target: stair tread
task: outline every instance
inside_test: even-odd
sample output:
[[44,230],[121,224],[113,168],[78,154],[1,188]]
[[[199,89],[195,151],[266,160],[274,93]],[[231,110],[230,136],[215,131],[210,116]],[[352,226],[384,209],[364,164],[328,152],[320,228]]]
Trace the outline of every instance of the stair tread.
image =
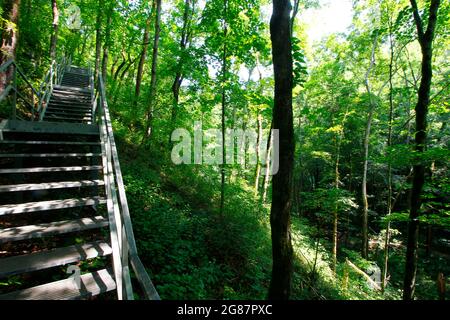
[[0,192],[15,192],[21,191],[44,190],[52,189],[71,188],[82,187],[99,186],[104,185],[104,180],[81,180],[79,181],[66,181],[58,182],[36,183],[24,184],[4,185],[0,185]]
[[19,153],[15,154],[0,154],[0,158],[8,158],[27,157],[92,157],[101,156],[101,153],[26,153],[22,154]]
[[107,226],[109,224],[107,219],[101,216],[97,216],[91,218],[91,217],[74,220],[69,220],[47,223],[9,228],[4,229],[0,229],[0,244],[7,242],[18,241],[28,239],[38,238],[51,235],[68,233],[77,231],[81,231],[99,228]]
[[39,144],[66,145],[100,145],[100,142],[96,142],[70,141],[44,141],[46,140],[32,141],[12,140],[0,140],[0,143],[5,144]]
[[66,172],[79,171],[83,171],[102,170],[103,167],[101,165],[98,165],[94,166],[79,166],[57,167],[44,167],[24,168],[2,169],[0,169],[0,173],[6,174],[11,173],[27,173],[50,172],[63,172],[68,171]]
[[90,102],[86,103],[75,104],[75,103],[65,103],[58,102],[60,103],[49,103],[47,110],[50,109],[60,109],[75,110],[84,111],[90,109],[92,109],[91,103]]
[[60,109],[56,109],[56,110],[52,108],[53,109],[47,109],[45,115],[51,114],[62,115],[66,115],[70,116],[74,115],[79,116],[79,115],[86,116],[91,116],[91,111],[89,110],[79,110],[73,109],[75,110]]
[[80,282],[82,290],[78,288],[75,281],[71,278],[61,280],[9,293],[0,296],[0,300],[70,300],[89,296],[93,296],[116,289],[116,286],[112,272],[106,269],[105,269],[81,275]]
[[34,122],[26,121],[12,120],[8,119],[0,122],[0,131],[6,132],[23,133],[35,133],[74,135],[92,135],[99,136],[100,132],[98,126],[94,124],[70,123],[55,122],[45,121],[32,121]]
[[77,207],[84,206],[94,205],[99,204],[106,203],[106,199],[102,197],[96,196],[97,197],[76,198],[57,200],[42,201],[36,202],[31,202],[19,204],[0,205],[0,215],[25,213],[30,212],[43,211]]
[[92,118],[91,117],[87,117],[83,115],[84,116],[79,117],[74,115],[71,115],[71,117],[65,116],[53,115],[49,116],[46,112],[46,116],[45,114],[44,119],[46,118],[51,119],[59,119],[76,120],[92,120]]
[[43,251],[0,259],[0,277],[6,277],[12,275],[28,272],[46,269],[71,263],[94,258],[97,257],[110,255],[112,251],[111,247],[106,242],[100,241],[90,243],[70,246]]
[[54,87],[53,87],[55,91],[75,91],[79,92],[90,93],[90,90],[88,89],[81,89],[76,87],[68,86],[55,85]]

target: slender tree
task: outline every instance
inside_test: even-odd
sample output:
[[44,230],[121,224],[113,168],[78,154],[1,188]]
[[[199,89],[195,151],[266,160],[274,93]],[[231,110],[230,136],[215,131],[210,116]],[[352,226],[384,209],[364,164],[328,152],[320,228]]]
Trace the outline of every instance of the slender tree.
[[180,56],[177,63],[175,77],[171,88],[173,96],[173,100],[172,113],[171,117],[172,123],[175,123],[177,112],[179,100],[179,94],[181,85],[184,79],[183,72],[182,72],[184,60],[183,55],[189,44],[192,34],[192,30],[191,24],[192,16],[194,12],[194,7],[196,3],[196,0],[185,0],[183,16],[183,23],[181,31],[180,41],[179,45],[180,49]]
[[365,76],[365,85],[366,89],[369,99],[369,110],[368,114],[364,139],[364,159],[363,170],[362,189],[363,207],[362,242],[362,256],[367,259],[368,255],[368,208],[367,183],[368,160],[369,152],[369,148],[371,129],[372,122],[376,104],[373,100],[370,84],[370,79],[369,81],[370,74],[375,64],[375,52],[377,44],[377,36],[375,35],[372,48],[370,60],[370,64]]
[[275,82],[275,87],[273,117],[273,128],[279,132],[279,150],[273,149],[279,152],[279,172],[274,175],[272,185],[272,202],[270,218],[272,241],[272,253],[273,257],[272,274],[269,291],[268,299],[288,299],[291,291],[292,265],[293,250],[291,241],[290,224],[292,201],[292,193],[294,150],[293,114],[292,109],[293,69],[290,16],[291,5],[289,0],[274,0],[272,16],[270,22],[270,30],[272,46],[272,53]]
[[433,73],[432,69],[433,43],[438,14],[438,10],[440,5],[440,0],[431,0],[429,11],[429,16],[426,30],[424,30],[424,23],[420,15],[416,0],[410,0],[413,11],[413,15],[417,30],[418,38],[422,50],[421,77],[417,103],[415,108],[416,116],[415,150],[419,156],[418,160],[413,167],[413,181],[410,199],[410,210],[408,226],[408,234],[406,258],[404,283],[403,300],[412,300],[414,296],[417,267],[418,252],[419,219],[421,204],[421,195],[425,177],[425,166],[420,158],[420,154],[424,152],[426,144],[427,130],[427,116],[430,99],[430,91]]
[[221,128],[223,140],[222,143],[222,154],[221,177],[221,187],[220,210],[220,215],[223,216],[224,211],[225,189],[225,162],[226,158],[225,149],[225,137],[226,103],[226,98],[227,66],[227,58],[228,54],[227,49],[227,35],[228,31],[227,18],[227,0],[224,0],[223,33],[223,40],[222,63],[222,82],[221,105]]
[[160,34],[161,7],[161,0],[154,0],[154,6],[156,6],[155,17],[155,27],[153,45],[151,75],[150,92],[147,111],[146,114],[146,129],[142,142],[142,145],[147,137],[147,140],[151,135],[153,116],[155,100],[156,93],[157,77],[157,72],[158,54]]
[[140,95],[142,78],[144,69],[145,61],[146,61],[149,42],[149,36],[151,17],[151,13],[147,18],[143,37],[143,44],[142,51],[140,57],[136,79],[135,92],[135,96],[134,105],[137,106],[139,97]]
[[103,47],[102,71],[102,77],[106,82],[107,74],[107,70],[109,54],[109,50],[111,46],[112,42],[111,38],[112,20],[115,4],[115,0],[111,0],[107,15],[107,21],[105,33],[105,37]]
[[56,0],[52,0],[52,8],[53,20],[52,24],[53,26],[53,31],[51,36],[50,53],[50,57],[53,61],[54,60],[56,56],[57,40],[58,36],[59,18],[59,12]]
[[98,3],[96,22],[96,35],[95,56],[95,75],[96,79],[98,77],[101,59],[102,34],[102,11],[104,4],[104,0],[99,0]]
[[[394,59],[394,50],[393,27],[392,15],[388,12],[389,43],[390,54],[389,73],[389,110],[388,129],[387,148],[390,148],[392,144],[393,114],[394,108],[393,93]],[[384,258],[382,271],[381,278],[381,286],[383,292],[385,290],[388,266],[389,255],[390,235],[391,229],[390,221],[388,221],[385,232],[384,251]],[[386,216],[389,217],[392,211],[392,165],[390,159],[389,161],[387,170],[388,182],[387,211]]]

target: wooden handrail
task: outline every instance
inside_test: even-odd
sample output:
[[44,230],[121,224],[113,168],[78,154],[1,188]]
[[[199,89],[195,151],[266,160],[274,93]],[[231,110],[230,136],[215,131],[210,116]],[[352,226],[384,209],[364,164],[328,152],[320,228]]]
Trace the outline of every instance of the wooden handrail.
[[[4,99],[13,91],[12,114],[13,119],[17,117],[16,110],[17,96],[24,100],[26,104],[31,108],[31,120],[34,121],[36,117],[39,121],[43,118],[45,111],[45,107],[48,103],[54,84],[59,84],[61,81],[64,69],[70,59],[63,57],[58,64],[54,59],[38,90],[37,90],[28,79],[23,71],[19,67],[14,59],[10,59],[0,66],[0,73],[5,72],[12,67],[13,69],[13,74],[12,79],[7,79],[12,83],[7,85],[4,91],[0,93],[0,102]],[[23,80],[26,85],[31,91],[31,101],[23,94],[18,91],[17,84],[17,75]],[[35,101],[34,99],[35,95],[38,100],[37,108],[35,106]]]
[[[113,228],[117,234],[117,238],[119,241],[119,247],[121,251],[123,276],[124,278],[124,284],[123,288],[128,299],[132,299],[132,293],[126,288],[132,285],[128,283],[128,262],[129,262],[144,293],[145,299],[156,300],[161,300],[155,288],[138,255],[130,214],[121,171],[119,159],[114,137],[104,84],[100,73],[98,76],[98,91],[95,96],[98,103],[98,108],[93,111],[93,119],[95,119],[96,113],[100,117],[99,122],[102,131],[106,131],[103,142],[107,144],[106,149],[110,151],[111,162],[107,163],[112,165],[111,168],[106,168],[103,170],[112,170],[107,174],[111,174],[114,178],[110,186],[113,205],[118,209],[119,216],[113,225]],[[94,89],[94,83],[91,83],[91,88]],[[116,192],[116,191],[118,191],[118,198]]]

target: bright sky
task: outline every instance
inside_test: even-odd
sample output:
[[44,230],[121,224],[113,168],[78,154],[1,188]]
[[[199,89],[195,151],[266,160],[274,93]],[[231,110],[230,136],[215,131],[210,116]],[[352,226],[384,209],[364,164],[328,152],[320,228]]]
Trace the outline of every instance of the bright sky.
[[311,43],[319,41],[325,36],[338,32],[345,32],[347,28],[351,25],[353,12],[352,5],[352,0],[320,0],[320,8],[316,9],[308,9],[304,12],[300,12],[298,19],[306,23],[307,27],[307,33],[309,40]]

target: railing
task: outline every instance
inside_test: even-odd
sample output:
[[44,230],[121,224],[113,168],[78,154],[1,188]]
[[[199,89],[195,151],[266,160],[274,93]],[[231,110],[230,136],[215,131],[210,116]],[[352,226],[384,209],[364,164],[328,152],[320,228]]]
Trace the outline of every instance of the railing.
[[57,60],[53,60],[48,72],[47,73],[42,82],[39,91],[41,95],[39,101],[37,112],[39,115],[39,121],[42,121],[52,93],[54,85],[60,85],[65,70],[71,63],[71,58],[64,57],[58,62],[55,61]]
[[[38,91],[37,91],[17,64],[13,58],[9,60],[0,66],[0,76],[2,79],[4,89],[0,94],[0,102],[9,97],[11,98],[11,119],[29,120],[33,121],[37,120],[41,121],[43,117],[51,95],[54,85],[60,85],[65,68],[69,62],[70,65],[70,59],[63,58],[57,63],[54,59]],[[17,107],[19,98],[25,107],[24,114],[18,114]]]
[[[133,300],[133,291],[131,283],[129,265],[130,264],[139,283],[146,299],[153,300],[159,300],[160,298],[138,255],[122,176],[107,103],[104,85],[101,75],[98,75],[97,94],[93,95],[92,122],[99,124],[100,130],[103,162],[107,201],[107,207],[110,225],[111,241],[113,252],[113,263],[118,296],[119,299]],[[92,92],[94,92],[94,77],[90,68],[90,84]]]

